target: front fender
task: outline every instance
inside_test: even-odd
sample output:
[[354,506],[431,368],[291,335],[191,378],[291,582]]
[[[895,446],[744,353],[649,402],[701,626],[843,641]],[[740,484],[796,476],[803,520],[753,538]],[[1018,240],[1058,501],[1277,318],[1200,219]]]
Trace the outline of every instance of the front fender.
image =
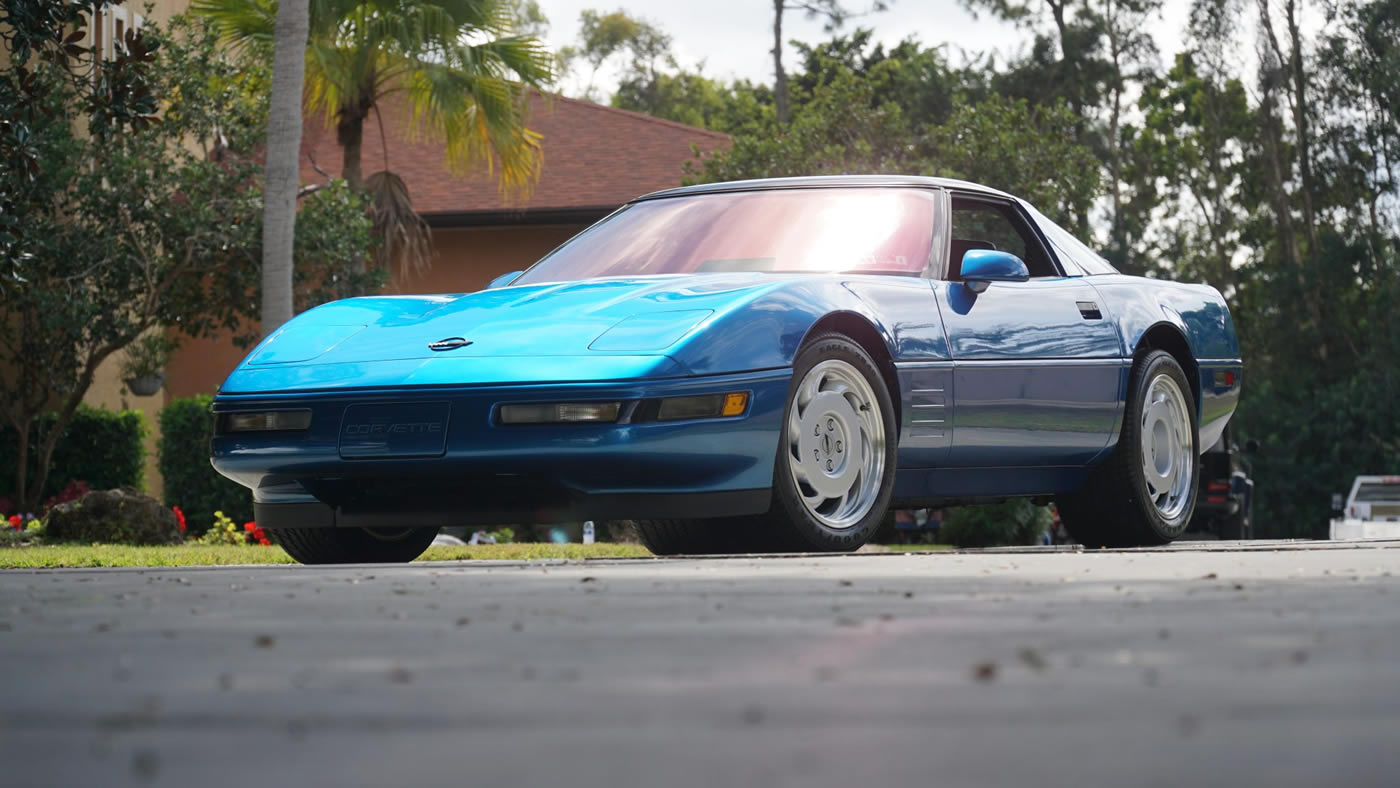
[[808,335],[818,323],[833,316],[844,315],[864,320],[883,341],[891,358],[899,358],[911,349],[946,353],[946,343],[928,280],[893,277],[828,277],[785,281],[724,305],[704,325],[666,353],[696,375],[702,375],[790,367]]

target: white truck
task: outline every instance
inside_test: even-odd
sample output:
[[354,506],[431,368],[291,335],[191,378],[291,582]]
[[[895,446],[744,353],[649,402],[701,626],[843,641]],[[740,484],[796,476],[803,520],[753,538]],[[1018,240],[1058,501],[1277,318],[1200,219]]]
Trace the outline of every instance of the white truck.
[[1330,539],[1351,539],[1400,538],[1400,476],[1357,476],[1343,507],[1340,494],[1334,495],[1334,508],[1339,516],[1331,520]]

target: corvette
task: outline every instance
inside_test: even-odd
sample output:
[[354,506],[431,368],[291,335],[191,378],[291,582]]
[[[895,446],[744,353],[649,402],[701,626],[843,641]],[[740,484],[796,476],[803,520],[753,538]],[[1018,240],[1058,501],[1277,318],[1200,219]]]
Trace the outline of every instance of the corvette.
[[1235,410],[1244,372],[1233,324],[1222,295],[1211,287],[1125,276],[1022,199],[972,183],[923,177],[843,176],[720,183],[665,191],[638,198],[570,240],[524,272],[507,273],[476,294],[354,297],[308,310],[272,333],[230,374],[216,397],[212,462],[219,472],[252,490],[256,519],[294,558],[307,563],[412,560],[445,525],[627,519],[657,553],[854,550],[873,535],[889,509],[1025,497],[1056,502],[1070,534],[1088,546],[1161,545],[1185,531],[1195,506],[1199,453],[1217,440]]

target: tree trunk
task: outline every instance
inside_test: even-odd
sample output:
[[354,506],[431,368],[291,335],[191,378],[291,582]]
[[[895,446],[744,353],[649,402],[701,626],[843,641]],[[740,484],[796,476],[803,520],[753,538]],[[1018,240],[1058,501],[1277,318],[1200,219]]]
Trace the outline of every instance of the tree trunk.
[[[1277,103],[1274,95],[1275,85],[1270,81],[1265,83],[1258,113],[1262,126],[1264,147],[1268,163],[1267,171],[1273,206],[1279,225],[1279,233],[1285,260],[1291,264],[1301,292],[1308,291],[1308,282],[1294,227],[1290,197],[1286,185],[1287,176],[1283,158],[1282,124],[1275,114]],[[1325,334],[1326,326],[1320,305],[1322,298],[1304,298],[1306,312],[1319,336],[1314,352],[1319,360],[1326,362],[1329,354]]]
[[1307,82],[1303,59],[1301,34],[1298,25],[1295,2],[1289,0],[1285,6],[1291,46],[1290,75],[1294,84],[1295,97],[1292,104],[1302,189],[1305,232],[1309,242],[1309,259],[1315,263],[1319,252],[1316,219],[1313,205],[1314,187],[1307,96]]
[[362,159],[362,143],[364,123],[367,115],[354,108],[342,107],[338,113],[337,124],[337,140],[342,149],[342,176],[350,187],[358,191],[363,189]]
[[33,422],[33,419],[24,419],[22,423],[16,423],[18,444],[16,458],[16,477],[15,494],[17,498],[16,503],[22,512],[37,512],[38,510],[31,507],[27,494],[29,445],[29,432]]
[[1063,70],[1062,76],[1068,83],[1077,86],[1070,92],[1069,99],[1072,110],[1080,119],[1076,126],[1076,141],[1082,141],[1084,108],[1082,98],[1078,87],[1079,83],[1080,57],[1077,47],[1072,49],[1070,45],[1072,39],[1069,35],[1066,17],[1066,0],[1048,0],[1058,35],[1061,49],[1061,63]]
[[[18,493],[23,500],[23,512],[40,512],[43,488],[47,481],[52,462],[52,456],[58,442],[72,419],[86,392],[90,389],[98,367],[109,356],[127,343],[123,342],[100,347],[91,353],[84,364],[76,386],[68,392],[52,426],[39,443],[36,459],[36,471],[27,488],[19,488]],[[20,437],[23,454],[18,458],[22,468],[27,460],[28,438],[28,424],[25,433]]]
[[271,87],[265,171],[262,240],[262,272],[261,332],[264,337],[292,318],[293,253],[296,213],[296,199],[299,183],[299,153],[303,123],[302,108],[306,45],[309,32],[309,0],[281,0],[278,7],[275,29],[273,82]]
[[774,21],[773,25],[774,45],[772,52],[774,60],[775,78],[774,93],[778,120],[780,124],[788,124],[789,118],[787,76],[784,70],[782,59],[783,42],[782,37],[782,24],[784,12],[784,0],[774,0]]

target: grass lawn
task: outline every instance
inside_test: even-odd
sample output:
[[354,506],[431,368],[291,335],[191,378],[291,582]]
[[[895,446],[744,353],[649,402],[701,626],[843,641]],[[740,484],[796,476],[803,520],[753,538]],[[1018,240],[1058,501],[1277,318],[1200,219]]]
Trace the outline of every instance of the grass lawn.
[[[207,546],[191,544],[159,547],[143,547],[119,545],[88,545],[67,544],[0,548],[0,569],[107,567],[160,567],[250,564],[288,564],[295,563],[281,548],[255,545],[235,546]],[[605,543],[589,545],[573,544],[521,543],[477,546],[432,547],[417,561],[478,560],[518,560],[647,557],[652,554],[640,545]]]

